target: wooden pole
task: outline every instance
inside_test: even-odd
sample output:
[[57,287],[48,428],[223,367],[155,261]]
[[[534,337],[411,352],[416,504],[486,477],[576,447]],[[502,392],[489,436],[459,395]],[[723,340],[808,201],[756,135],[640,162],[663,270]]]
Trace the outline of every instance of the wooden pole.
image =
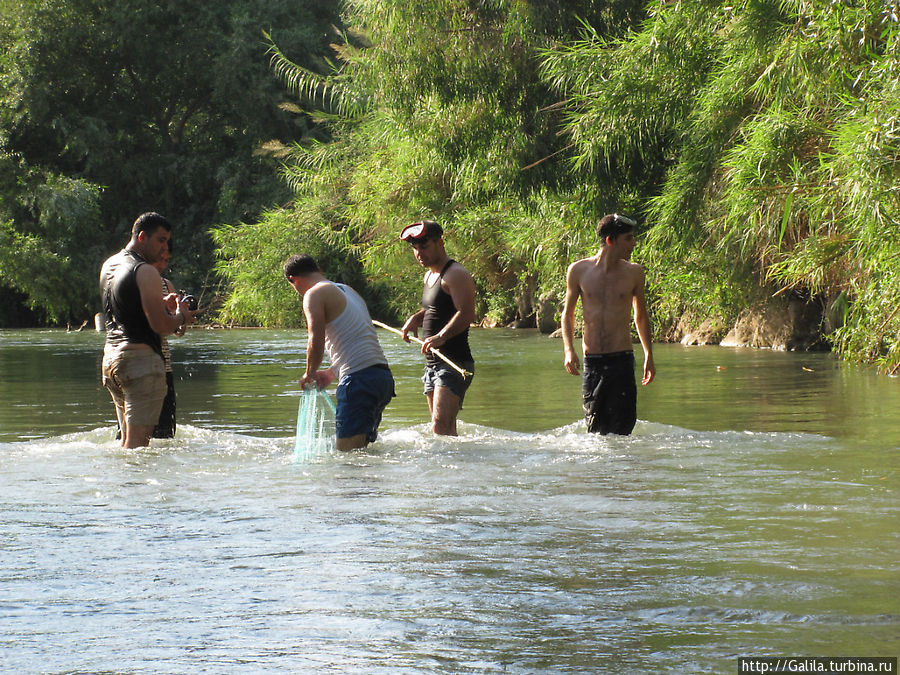
[[[459,373],[464,378],[471,376],[473,374],[457,365],[443,354],[436,348],[429,350],[441,359]],[[373,324],[379,327],[397,334],[402,337],[403,335],[402,331],[376,320],[372,320]],[[411,335],[406,336],[411,340],[421,345],[423,341],[416,337]]]

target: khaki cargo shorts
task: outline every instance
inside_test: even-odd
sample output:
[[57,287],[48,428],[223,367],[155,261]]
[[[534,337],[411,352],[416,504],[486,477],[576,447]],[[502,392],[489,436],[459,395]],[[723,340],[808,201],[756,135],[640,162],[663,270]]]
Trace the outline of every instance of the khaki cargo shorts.
[[102,366],[102,383],[110,393],[117,410],[117,415],[129,425],[156,425],[167,390],[164,359],[152,349],[136,349],[132,350],[104,349]]

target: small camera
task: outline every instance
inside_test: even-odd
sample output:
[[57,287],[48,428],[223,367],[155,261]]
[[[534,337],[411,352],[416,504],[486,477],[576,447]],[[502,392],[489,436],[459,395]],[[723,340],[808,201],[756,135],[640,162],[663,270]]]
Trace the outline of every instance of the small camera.
[[198,307],[198,302],[195,296],[191,294],[181,291],[181,301],[187,304],[189,310],[193,312],[197,311]]

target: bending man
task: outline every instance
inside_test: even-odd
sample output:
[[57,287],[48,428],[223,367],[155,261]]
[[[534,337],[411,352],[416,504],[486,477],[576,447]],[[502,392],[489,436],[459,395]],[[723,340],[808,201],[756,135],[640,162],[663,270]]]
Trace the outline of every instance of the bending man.
[[437,222],[425,220],[408,226],[402,230],[400,238],[410,244],[420,265],[426,268],[422,301],[423,309],[409,317],[402,328],[403,339],[409,341],[408,332],[418,337],[419,327],[423,330],[421,351],[427,356],[423,381],[432,421],[432,432],[442,435],[457,436],[457,417],[473,375],[464,378],[430,351],[435,348],[464,370],[474,373],[474,363],[468,341],[469,326],[474,319],[475,285],[471,275],[464,267],[449,257],[445,250],[441,227]]
[[[349,286],[329,281],[323,274],[314,259],[307,255],[293,255],[285,262],[283,270],[287,280],[302,298],[308,333],[305,371],[300,380],[301,389],[313,384],[322,390],[337,377],[336,446],[341,452],[361,448],[376,440],[384,409],[394,394],[394,381],[364,300]],[[329,368],[320,369],[326,350],[332,363]]]
[[634,321],[644,353],[642,385],[647,385],[654,379],[655,371],[652,353],[651,330],[645,297],[645,276],[640,265],[628,261],[635,246],[634,220],[615,214],[603,216],[596,229],[602,245],[596,255],[571,264],[567,271],[565,304],[563,309],[562,326],[566,370],[572,375],[579,375],[580,363],[574,347],[575,308],[580,297],[584,319],[583,334],[584,370],[582,388],[583,406],[589,432],[604,434],[611,433],[629,435],[636,424],[636,388],[634,372],[634,356],[630,328],[632,307],[634,312]]
[[[161,214],[143,213],[133,224],[131,239],[123,250],[106,260],[100,271],[100,288],[106,331],[101,380],[110,393],[115,405],[123,446],[129,448],[147,446],[160,414],[167,388],[160,336],[171,334],[194,321],[194,313],[174,294],[163,297],[160,291],[162,284],[160,274],[154,266],[167,253],[172,226]],[[167,302],[176,310],[174,314],[167,311]]]

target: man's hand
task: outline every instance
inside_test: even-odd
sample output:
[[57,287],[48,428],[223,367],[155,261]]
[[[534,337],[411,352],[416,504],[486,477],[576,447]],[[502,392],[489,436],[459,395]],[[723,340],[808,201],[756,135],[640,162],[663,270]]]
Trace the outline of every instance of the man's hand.
[[401,336],[404,341],[411,342],[408,333],[412,332],[414,337],[418,338],[418,329],[421,327],[424,315],[424,312],[418,312],[407,319],[401,329]]
[[644,362],[642,385],[646,385],[652,382],[655,376],[655,367],[652,355],[646,355]]
[[564,367],[569,374],[576,375],[580,375],[580,362],[577,354],[573,351],[566,350],[565,356]]
[[421,353],[426,354],[432,350],[439,348],[447,342],[447,338],[439,333],[425,339],[421,346]]
[[178,294],[174,293],[169,293],[163,298],[166,305],[167,311],[174,315],[178,309],[178,302],[179,298]]
[[301,391],[313,386],[320,390],[325,389],[336,378],[335,373],[329,368],[316,371],[312,373],[306,371],[299,381]]

